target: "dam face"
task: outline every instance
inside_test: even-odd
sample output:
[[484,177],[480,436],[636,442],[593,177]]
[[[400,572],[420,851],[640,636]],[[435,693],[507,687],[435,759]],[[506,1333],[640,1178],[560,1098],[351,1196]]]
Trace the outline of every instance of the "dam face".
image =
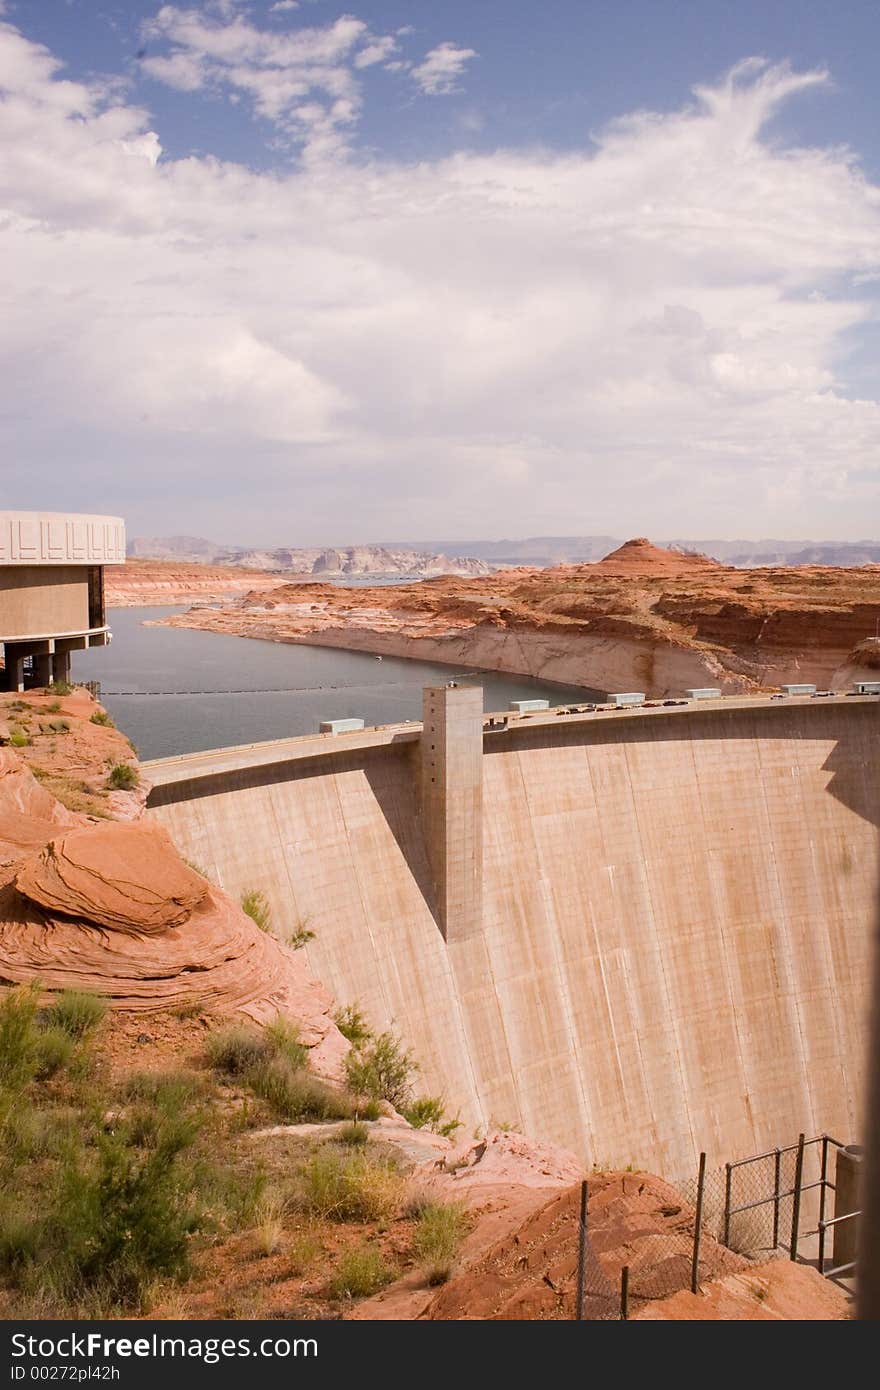
[[[422,1063],[421,1090],[442,1095],[468,1126],[502,1122],[573,1149],[589,1164],[651,1168],[671,1179],[691,1176],[703,1148],[711,1166],[824,1130],[846,1142],[858,1136],[880,812],[880,712],[876,698],[719,702],[710,707],[523,720],[482,735],[481,788],[466,754],[466,815],[447,785],[460,817],[440,860],[434,838],[438,808],[425,806],[423,735],[416,725],[333,738],[298,739],[144,765],[155,785],[149,805],[186,854],[235,897],[255,887],[267,895],[280,937],[307,923],[309,965],[343,1003],[359,1003],[376,1028],[395,1028]],[[456,856],[467,865],[478,834],[482,903],[437,877]]]

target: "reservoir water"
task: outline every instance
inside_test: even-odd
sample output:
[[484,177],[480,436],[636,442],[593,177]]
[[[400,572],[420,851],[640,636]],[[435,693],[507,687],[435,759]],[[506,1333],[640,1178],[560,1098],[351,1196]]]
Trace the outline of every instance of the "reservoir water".
[[113,634],[111,646],[73,654],[73,678],[77,681],[96,680],[101,683],[102,702],[145,759],[316,732],[320,719],[362,717],[368,725],[421,719],[421,689],[459,676],[482,683],[486,710],[504,710],[513,699],[544,697],[554,704],[587,699],[595,693],[582,688],[544,683],[540,680],[386,656],[380,661],[370,654],[236,637],[201,631],[143,625],[147,622],[182,610],[175,608],[144,607],[112,610],[109,618]]

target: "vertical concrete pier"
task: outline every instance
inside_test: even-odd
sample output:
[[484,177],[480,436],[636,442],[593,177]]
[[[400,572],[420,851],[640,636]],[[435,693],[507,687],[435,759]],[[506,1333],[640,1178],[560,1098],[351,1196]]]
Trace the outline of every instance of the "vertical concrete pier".
[[423,690],[423,731],[420,749],[421,771],[421,808],[424,834],[436,895],[440,927],[447,942],[463,939],[479,932],[482,925],[482,859],[483,693],[481,687],[451,685]]

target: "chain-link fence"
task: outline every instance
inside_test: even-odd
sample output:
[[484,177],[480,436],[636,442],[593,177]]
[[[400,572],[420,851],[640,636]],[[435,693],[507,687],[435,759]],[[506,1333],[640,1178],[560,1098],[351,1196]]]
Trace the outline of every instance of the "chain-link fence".
[[843,1146],[829,1135],[818,1135],[707,1171],[702,1154],[698,1176],[674,1189],[649,1175],[633,1174],[628,1191],[616,1195],[588,1218],[584,1183],[579,1230],[578,1317],[589,1319],[625,1318],[649,1301],[661,1300],[683,1289],[696,1292],[700,1285],[743,1269],[743,1259],[753,1262],[785,1257],[815,1262],[824,1273],[834,1226],[850,1217],[835,1216],[833,1207],[835,1151]]

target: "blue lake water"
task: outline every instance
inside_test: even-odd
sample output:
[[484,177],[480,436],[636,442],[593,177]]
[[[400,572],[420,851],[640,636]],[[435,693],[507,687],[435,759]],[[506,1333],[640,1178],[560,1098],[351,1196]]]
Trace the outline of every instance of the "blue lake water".
[[145,626],[144,622],[182,611],[178,608],[144,607],[111,610],[112,645],[73,654],[73,676],[76,681],[98,680],[102,688],[102,701],[144,759],[316,732],[320,719],[362,717],[368,725],[421,719],[421,689],[460,676],[483,683],[486,710],[506,709],[512,699],[544,697],[554,704],[584,700],[594,693],[582,688],[543,683],[539,680],[432,663],[333,649],[280,643],[177,628]]

